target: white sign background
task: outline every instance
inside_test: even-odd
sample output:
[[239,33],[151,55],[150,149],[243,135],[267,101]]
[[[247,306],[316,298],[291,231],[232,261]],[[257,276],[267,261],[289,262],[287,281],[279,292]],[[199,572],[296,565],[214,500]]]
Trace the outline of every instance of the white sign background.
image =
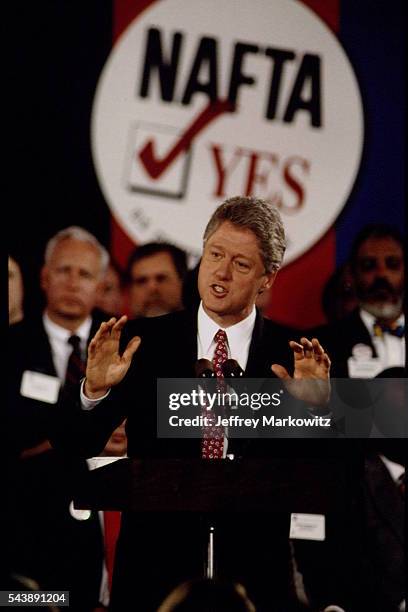
[[[102,190],[115,218],[136,243],[160,239],[174,242],[195,256],[201,252],[203,230],[214,208],[225,198],[243,194],[252,151],[262,155],[257,170],[267,178],[254,184],[252,195],[263,197],[280,197],[285,204],[281,210],[289,242],[284,264],[294,260],[316,243],[333,223],[346,202],[356,177],[360,163],[363,143],[363,111],[358,85],[351,65],[337,38],[324,22],[306,6],[294,0],[232,0],[197,2],[185,0],[160,0],[149,7],[131,23],[116,43],[102,72],[95,96],[91,125],[92,148],[96,171]],[[156,159],[162,159],[210,102],[204,93],[196,93],[186,107],[180,103],[199,42],[203,35],[217,39],[219,97],[227,98],[234,47],[237,41],[259,45],[260,53],[245,55],[242,71],[256,79],[256,85],[240,87],[236,112],[223,114],[205,126],[195,137],[188,152],[184,150],[157,178],[151,177],[137,154],[152,140]],[[183,32],[183,40],[173,102],[164,102],[161,98],[157,74],[152,73],[148,98],[139,96],[144,61],[147,32],[152,27],[160,29],[164,56],[169,58],[174,32]],[[311,127],[310,113],[299,109],[291,123],[281,121],[301,60],[305,53],[318,55],[321,61],[322,111],[322,127]],[[268,47],[290,50],[296,54],[296,59],[285,63],[275,120],[266,120],[265,115],[273,63],[263,52]],[[283,179],[283,166],[286,160],[296,157],[307,161],[307,168],[295,163],[292,173],[305,190],[302,207],[294,208],[295,194]],[[217,146],[225,166],[233,169],[225,182],[223,197],[216,197],[217,174],[213,150]]]

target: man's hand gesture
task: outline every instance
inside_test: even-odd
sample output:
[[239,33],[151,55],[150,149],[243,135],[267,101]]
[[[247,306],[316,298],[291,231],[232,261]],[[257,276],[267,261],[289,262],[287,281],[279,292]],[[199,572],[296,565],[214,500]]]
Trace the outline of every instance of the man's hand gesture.
[[127,316],[123,316],[118,320],[112,318],[107,322],[103,322],[88,347],[88,356],[86,372],[86,378],[84,390],[86,396],[91,399],[97,399],[105,395],[108,390],[122,381],[130,366],[132,358],[141,343],[140,337],[136,336],[130,341],[122,355],[119,352],[119,344],[122,330],[127,320]]
[[323,407],[327,405],[330,397],[330,369],[331,363],[329,357],[315,337],[310,342],[306,337],[302,337],[299,343],[291,340],[289,344],[293,352],[294,358],[294,374],[292,378],[283,366],[277,364],[273,364],[271,369],[278,377],[284,381],[286,387],[293,396],[311,405],[318,407]]

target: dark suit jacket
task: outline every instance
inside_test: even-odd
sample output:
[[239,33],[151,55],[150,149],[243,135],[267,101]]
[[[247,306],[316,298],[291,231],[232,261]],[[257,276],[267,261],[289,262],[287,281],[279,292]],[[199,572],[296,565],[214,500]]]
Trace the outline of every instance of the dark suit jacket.
[[[124,380],[116,387],[112,389],[107,399],[90,411],[82,411],[77,399],[69,398],[64,403],[67,407],[66,412],[71,420],[72,434],[67,437],[67,424],[59,431],[54,432],[56,443],[62,448],[67,440],[76,440],[75,451],[86,456],[98,454],[104,446],[112,430],[127,416],[128,453],[129,457],[166,457],[199,456],[199,440],[183,440],[182,444],[178,441],[156,438],[156,378],[195,378],[194,366],[197,360],[197,314],[185,311],[155,318],[135,320],[128,323],[123,333],[122,349],[130,339],[137,334],[141,337],[142,342],[132,361],[131,366]],[[258,313],[249,352],[245,376],[261,378],[274,377],[270,367],[274,363],[279,363],[291,370],[293,366],[293,357],[287,341],[295,337],[295,332],[263,318]],[[76,422],[72,408],[72,400],[76,405]]]
[[[127,416],[128,456],[141,458],[200,457],[200,440],[187,440],[158,439],[156,433],[156,378],[195,378],[194,365],[197,359],[197,313],[179,312],[161,317],[131,321],[126,326],[123,333],[122,350],[133,335],[140,335],[142,343],[123,382],[112,389],[108,397],[90,411],[81,410],[78,398],[65,398],[64,407],[67,418],[62,428],[56,428],[54,440],[62,448],[86,455],[99,453],[114,428]],[[163,597],[166,591],[181,580],[199,575],[202,571],[202,550],[205,545],[205,530],[201,533],[198,517],[175,516],[163,521],[163,515],[144,517],[124,513],[118,546],[113,598],[116,611],[124,608],[139,573],[145,592],[140,585],[138,592],[144,603],[146,612],[154,609],[152,602],[148,603],[149,594]],[[230,568],[234,578],[239,579],[261,596],[256,601],[260,610],[269,610],[263,597],[280,601],[284,610],[290,610],[288,595],[290,576],[288,565],[288,516],[270,520],[254,516],[242,518],[238,515],[226,517],[219,532],[218,554],[225,558],[223,568]],[[273,363],[283,364],[291,372],[293,365],[293,356],[287,341],[297,337],[292,331],[262,318],[258,313],[250,347],[245,377],[272,377],[271,367]],[[248,456],[285,457],[304,456],[306,440],[264,439],[252,444],[235,440],[227,448],[235,454]],[[339,451],[327,440],[315,440],[307,446],[306,455],[334,453]],[[260,541],[265,552],[265,557],[259,556]],[[315,442],[328,442],[324,447]]]
[[352,349],[356,344],[361,343],[371,347],[373,357],[378,357],[370,335],[360,316],[358,308],[349,315],[334,324],[319,327],[309,332],[318,338],[325,349],[328,353],[332,361],[331,374],[333,378],[341,378],[349,376],[347,362],[348,358],[352,356]]
[[[9,360],[8,387],[9,392],[7,437],[12,460],[10,474],[11,492],[10,496],[9,541],[11,570],[33,578],[39,582],[41,588],[71,590],[73,609],[90,610],[98,601],[103,555],[102,536],[97,514],[87,521],[79,521],[73,518],[69,511],[69,505],[74,496],[77,480],[87,472],[86,462],[79,458],[65,456],[56,450],[49,450],[36,456],[20,460],[19,456],[22,450],[36,446],[50,437],[50,426],[59,416],[59,406],[21,396],[20,388],[23,372],[28,370],[56,376],[50,344],[41,317],[33,320],[28,319],[11,327],[9,333],[10,356]],[[99,317],[94,317],[91,333],[91,338],[100,324]],[[77,602],[81,600],[81,607],[75,607]]]
[[[364,548],[366,563],[367,592],[373,602],[371,609],[383,612],[395,612],[405,595],[406,583],[405,544],[404,538],[405,520],[405,506],[404,501],[382,460],[378,455],[373,454],[366,458],[365,466],[364,497],[365,520],[364,531],[365,535]],[[395,445],[401,445],[402,441],[395,440]]]
[[[366,445],[366,455],[363,476],[352,515],[346,519],[343,539],[329,539],[324,543],[314,543],[296,542],[295,546],[298,564],[302,573],[307,592],[313,609],[322,609],[331,603],[340,605],[348,612],[360,611],[379,612],[398,612],[399,606],[405,595],[405,585],[406,571],[404,541],[404,521],[405,505],[403,499],[383,462],[375,450],[377,441],[370,440]],[[336,565],[341,559],[345,566],[345,571],[350,581],[337,585]],[[403,440],[392,440],[393,445],[402,449]],[[319,554],[311,555],[311,548],[320,548]]]
[[[54,365],[50,343],[42,322],[42,318],[31,319],[27,317],[24,321],[9,327],[8,383],[9,405],[10,418],[18,425],[11,432],[10,448],[12,453],[19,455],[22,450],[33,447],[49,438],[50,432],[50,425],[57,410],[58,402],[53,404],[24,397],[19,393],[23,374],[27,370],[56,377],[57,373]],[[100,314],[96,313],[93,318],[89,339],[93,337],[103,319]]]

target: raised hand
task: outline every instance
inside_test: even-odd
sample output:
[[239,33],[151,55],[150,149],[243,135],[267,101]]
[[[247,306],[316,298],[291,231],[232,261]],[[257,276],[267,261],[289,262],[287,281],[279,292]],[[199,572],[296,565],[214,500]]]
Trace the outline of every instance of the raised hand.
[[290,393],[296,398],[314,406],[321,407],[326,406],[330,397],[330,369],[331,363],[329,357],[320,344],[319,340],[315,338],[310,341],[306,337],[302,337],[299,343],[291,340],[289,344],[293,352],[294,358],[294,374],[292,378],[283,366],[277,364],[273,364],[271,369],[279,378],[283,380]]
[[123,316],[118,320],[113,317],[107,322],[103,322],[88,347],[88,355],[86,373],[86,378],[84,390],[86,396],[91,399],[96,399],[102,397],[109,389],[122,381],[130,366],[132,358],[141,343],[140,337],[136,336],[130,341],[122,355],[119,352],[119,345],[122,330],[127,320],[127,316]]

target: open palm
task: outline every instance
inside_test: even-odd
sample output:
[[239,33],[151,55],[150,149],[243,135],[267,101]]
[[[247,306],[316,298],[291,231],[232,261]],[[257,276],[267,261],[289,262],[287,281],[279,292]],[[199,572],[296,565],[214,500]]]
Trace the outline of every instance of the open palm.
[[112,318],[107,322],[103,322],[88,347],[88,356],[86,372],[85,395],[90,398],[102,397],[109,389],[122,381],[130,366],[132,358],[141,343],[140,337],[134,337],[128,344],[122,355],[119,351],[121,333],[127,320],[127,316],[123,316],[118,320]]
[[310,341],[306,337],[302,337],[299,343],[291,340],[289,344],[293,352],[294,358],[294,373],[292,378],[283,366],[276,364],[272,364],[272,370],[279,378],[283,380],[286,387],[293,396],[311,405],[318,407],[322,407],[326,406],[330,398],[330,369],[331,363],[329,357],[320,344],[319,340],[314,338]]

